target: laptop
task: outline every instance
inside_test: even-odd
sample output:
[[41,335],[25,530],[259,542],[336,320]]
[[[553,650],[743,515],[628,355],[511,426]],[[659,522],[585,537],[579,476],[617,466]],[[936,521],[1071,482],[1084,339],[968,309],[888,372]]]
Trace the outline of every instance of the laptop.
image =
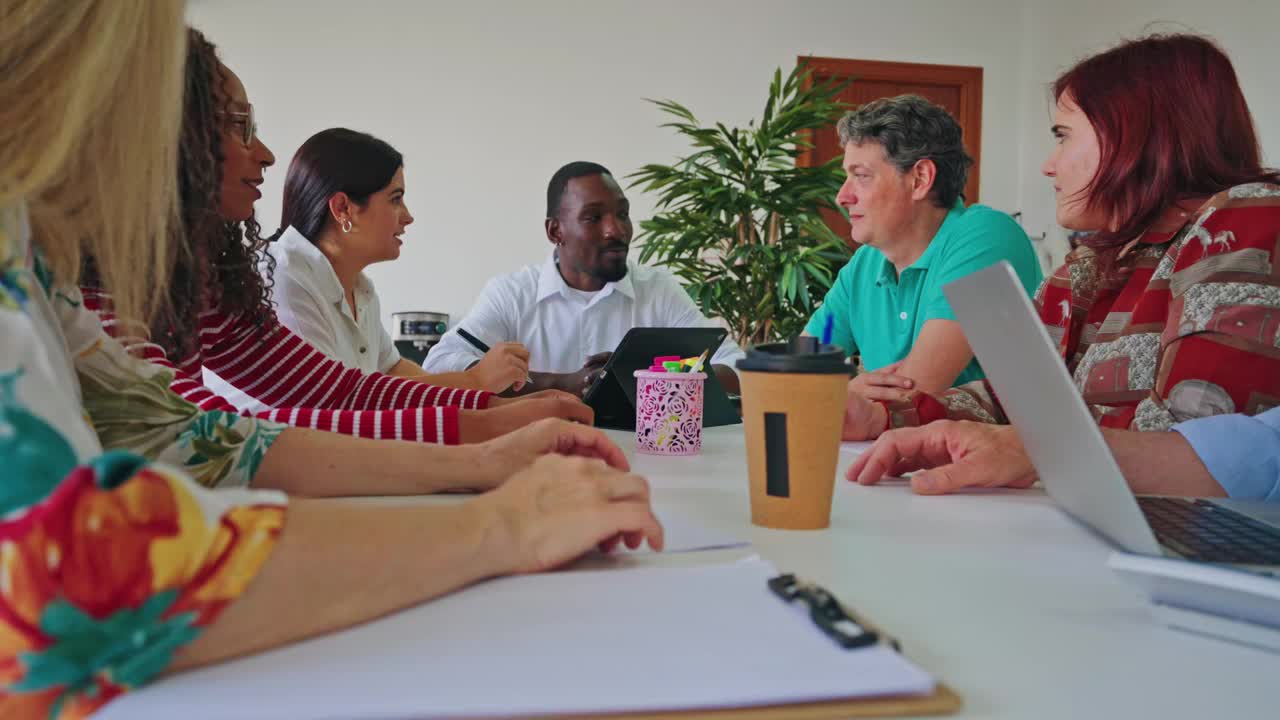
[[708,356],[704,389],[703,425],[709,427],[742,423],[740,415],[710,367],[711,360],[727,335],[727,331],[721,328],[703,328],[697,327],[665,328],[644,327],[630,329],[618,344],[604,368],[600,378],[591,385],[584,395],[584,402],[594,409],[596,427],[634,431],[636,411],[636,370],[648,369],[656,356],[698,357],[705,351]]
[[1157,496],[1136,496],[1132,494],[1097,425],[1010,264],[1004,261],[944,286],[944,291],[1003,407],[1018,432],[1048,494],[1070,516],[1125,551],[1142,555],[1165,556],[1275,571],[1280,564],[1280,504]]

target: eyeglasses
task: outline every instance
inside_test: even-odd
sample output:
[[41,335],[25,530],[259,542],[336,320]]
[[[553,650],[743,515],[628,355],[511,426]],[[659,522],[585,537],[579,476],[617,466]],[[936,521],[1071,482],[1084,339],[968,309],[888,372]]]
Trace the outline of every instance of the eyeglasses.
[[256,138],[257,129],[253,106],[247,103],[248,111],[219,111],[217,115],[228,120],[229,124],[238,128],[240,141],[246,146],[251,146]]

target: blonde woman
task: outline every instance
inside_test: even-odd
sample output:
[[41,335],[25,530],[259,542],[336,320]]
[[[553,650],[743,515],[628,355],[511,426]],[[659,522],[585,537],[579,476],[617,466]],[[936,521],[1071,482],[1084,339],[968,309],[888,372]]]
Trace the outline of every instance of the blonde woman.
[[[551,425],[545,450],[596,454],[608,460],[546,456],[530,464],[492,493],[455,506],[368,506],[301,500],[288,502],[280,490],[309,474],[320,488],[354,471],[389,472],[413,459],[386,442],[377,443],[381,463],[356,439],[307,451],[309,432],[224,413],[202,413],[168,391],[166,373],[125,353],[83,306],[74,284],[82,250],[98,258],[101,278],[123,314],[152,317],[171,261],[166,241],[176,202],[171,170],[175,166],[183,52],[183,4],[174,0],[8,0],[0,15],[0,206],[0,540],[0,717],[82,717],[158,675],[259,651],[366,620],[438,596],[485,577],[558,566],[600,543],[661,544],[662,532],[649,507],[645,480],[608,466],[626,466],[617,449],[592,430]],[[80,397],[87,382],[120,391],[119,414],[168,408],[172,443],[200,450],[190,463],[221,463],[255,489],[205,490],[184,470],[126,453],[101,453],[101,441],[83,418]]]

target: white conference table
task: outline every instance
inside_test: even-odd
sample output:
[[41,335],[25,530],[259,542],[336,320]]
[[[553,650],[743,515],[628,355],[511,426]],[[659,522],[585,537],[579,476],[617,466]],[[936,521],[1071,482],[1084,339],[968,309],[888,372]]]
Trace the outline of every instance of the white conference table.
[[[1104,566],[1110,547],[1058,511],[1040,490],[994,491],[943,497],[916,497],[902,481],[864,488],[841,479],[856,453],[842,450],[830,529],[815,531],[770,530],[751,526],[744,439],[741,427],[707,429],[702,454],[690,458],[637,455],[632,433],[610,433],[630,458],[634,470],[649,478],[655,505],[705,527],[752,542],[749,547],[681,553],[640,553],[618,559],[590,556],[573,568],[580,571],[631,566],[723,564],[756,553],[781,570],[823,585],[847,605],[901,641],[904,654],[963,697],[962,718],[1038,719],[1065,718],[1280,718],[1274,683],[1280,678],[1280,655],[1170,630],[1152,620],[1146,602]],[[145,691],[106,706],[105,717],[166,716],[173,698],[163,693],[150,705]],[[437,496],[428,498],[366,498],[364,502],[460,502],[461,496]]]
[[902,481],[866,488],[842,480],[856,453],[842,450],[830,529],[815,531],[768,530],[751,525],[744,439],[741,427],[707,429],[702,454],[690,458],[637,455],[631,433],[609,433],[627,453],[635,471],[649,478],[654,499],[714,528],[750,538],[752,548],[636,557],[638,563],[688,563],[722,561],[730,554],[758,553],[781,570],[818,583],[901,641],[905,654],[964,697],[963,718],[1280,718],[1279,655],[1167,629],[1153,620],[1145,600],[1104,566],[1110,547],[1059,511],[1041,490],[989,491],[941,497],[916,497]]

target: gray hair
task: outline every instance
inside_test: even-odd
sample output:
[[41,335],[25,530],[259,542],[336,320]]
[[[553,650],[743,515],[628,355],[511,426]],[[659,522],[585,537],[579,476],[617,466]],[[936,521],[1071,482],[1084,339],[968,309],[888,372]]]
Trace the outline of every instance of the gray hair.
[[973,158],[964,150],[961,128],[954,118],[943,108],[917,95],[908,94],[871,101],[848,113],[838,122],[837,129],[841,148],[853,143],[875,142],[883,147],[888,162],[904,173],[912,169],[918,161],[928,159],[936,166],[937,172],[931,192],[932,199],[938,207],[950,209],[961,196]]

